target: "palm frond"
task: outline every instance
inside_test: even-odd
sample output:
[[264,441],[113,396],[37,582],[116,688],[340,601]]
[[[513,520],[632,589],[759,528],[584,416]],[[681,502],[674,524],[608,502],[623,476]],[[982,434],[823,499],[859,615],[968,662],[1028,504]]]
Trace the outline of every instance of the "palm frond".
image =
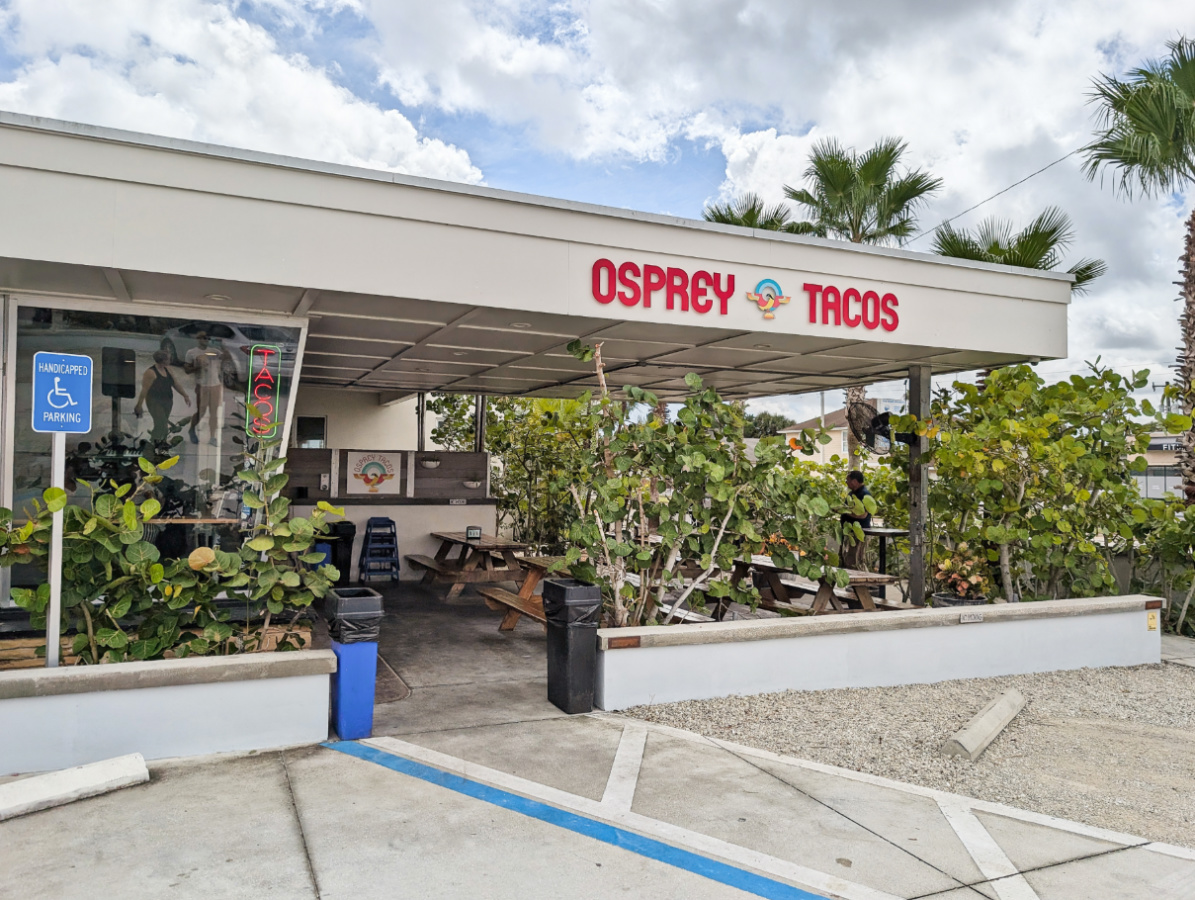
[[1168,43],[1170,57],[1153,61],[1128,73],[1124,81],[1105,74],[1095,81],[1090,99],[1096,106],[1099,129],[1094,140],[1084,147],[1084,172],[1090,180],[1107,169],[1112,171],[1116,188],[1129,197],[1138,189],[1145,194],[1165,193],[1195,179],[1195,41],[1181,38]]
[[1085,257],[1066,271],[1076,277],[1072,287],[1072,293],[1083,294],[1088,291],[1090,282],[1103,275],[1108,271],[1107,263],[1103,260]]
[[[1009,221],[993,217],[981,221],[973,233],[948,223],[935,230],[933,250],[940,255],[1039,270],[1055,270],[1062,265],[1062,253],[1075,237],[1070,217],[1058,207],[1049,207],[1018,232]],[[1089,283],[1106,272],[1107,266],[1102,260],[1084,259],[1067,271],[1077,277],[1072,289],[1073,293],[1084,293]]]

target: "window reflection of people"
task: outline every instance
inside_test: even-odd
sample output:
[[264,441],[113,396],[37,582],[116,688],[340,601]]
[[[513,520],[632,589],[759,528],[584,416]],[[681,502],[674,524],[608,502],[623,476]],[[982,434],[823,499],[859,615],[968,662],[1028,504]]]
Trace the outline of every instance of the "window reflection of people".
[[189,407],[191,401],[186,391],[178,384],[169,365],[169,354],[164,350],[158,350],[153,355],[153,365],[143,374],[141,391],[134,408],[134,414],[140,418],[144,409],[148,407],[153,423],[150,433],[151,440],[158,442],[164,440],[168,433],[169,419],[173,406],[173,395],[176,390]]
[[[852,569],[860,568],[863,558],[863,552],[866,546],[866,538],[858,543],[853,536],[843,538],[842,563],[844,567]],[[862,503],[865,496],[870,496],[870,492],[865,485],[863,473],[858,470],[852,470],[847,474],[846,482],[850,495]],[[841,517],[842,523],[857,522],[863,529],[871,526],[871,514],[864,508],[862,515],[857,515],[852,512],[844,512]]]
[[207,333],[200,331],[195,336],[197,346],[186,353],[184,369],[196,378],[196,414],[192,417],[189,435],[192,443],[199,444],[196,430],[206,410],[208,417],[209,443],[215,446],[218,427],[218,409],[223,389],[222,374],[222,363],[225,352],[211,346]]

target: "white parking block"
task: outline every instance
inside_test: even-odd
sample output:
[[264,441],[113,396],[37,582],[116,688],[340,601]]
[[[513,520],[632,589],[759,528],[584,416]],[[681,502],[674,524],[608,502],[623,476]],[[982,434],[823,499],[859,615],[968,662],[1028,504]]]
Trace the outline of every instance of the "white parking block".
[[0,786],[0,821],[149,781],[149,775],[143,756],[140,752],[53,772],[24,778]]

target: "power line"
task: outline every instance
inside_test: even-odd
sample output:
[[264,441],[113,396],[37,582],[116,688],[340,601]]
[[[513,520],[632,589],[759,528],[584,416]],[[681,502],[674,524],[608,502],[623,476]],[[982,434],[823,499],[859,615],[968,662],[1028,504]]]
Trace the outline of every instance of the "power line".
[[1078,153],[1084,148],[1079,147],[1070,152],[983,200],[955,215],[942,221],[935,226],[925,230],[906,242],[905,247],[929,233],[963,216],[1018,186]]

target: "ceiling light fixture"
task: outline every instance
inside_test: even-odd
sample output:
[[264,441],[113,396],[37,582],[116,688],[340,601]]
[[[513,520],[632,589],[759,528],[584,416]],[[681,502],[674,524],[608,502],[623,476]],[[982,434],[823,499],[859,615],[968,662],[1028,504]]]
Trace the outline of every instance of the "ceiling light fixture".
[[532,327],[531,323],[525,322],[512,322],[511,327],[518,329],[528,329]]
[[754,349],[763,350],[767,350],[772,348],[772,345],[766,343],[754,344]]
[[204,298],[215,302],[231,302],[231,298],[226,295],[213,293],[213,294],[206,294]]
[[468,351],[453,351],[452,355],[458,357],[468,356]]

